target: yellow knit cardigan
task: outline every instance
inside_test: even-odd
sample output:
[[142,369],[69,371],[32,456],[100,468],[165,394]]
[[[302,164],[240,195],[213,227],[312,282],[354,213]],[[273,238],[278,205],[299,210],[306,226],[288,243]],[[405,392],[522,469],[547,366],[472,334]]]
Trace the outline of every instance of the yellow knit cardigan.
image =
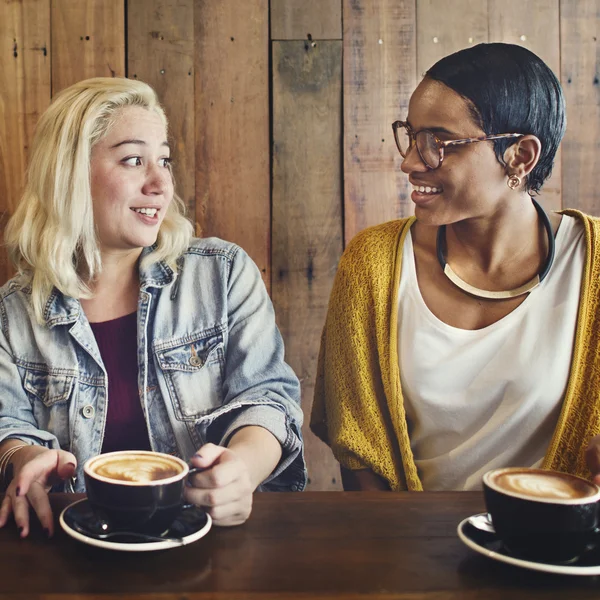
[[[411,449],[400,381],[397,340],[398,298],[403,243],[414,217],[389,222],[363,231],[352,240],[341,259],[330,299],[327,317],[321,340],[314,400],[310,425],[313,432],[329,446],[342,466],[352,470],[369,468],[389,482],[392,490],[423,490]],[[591,477],[583,456],[590,438],[600,432],[600,221],[573,209],[563,212],[580,220],[585,228],[586,253],[575,339],[569,380],[559,419],[543,463],[543,467]]]

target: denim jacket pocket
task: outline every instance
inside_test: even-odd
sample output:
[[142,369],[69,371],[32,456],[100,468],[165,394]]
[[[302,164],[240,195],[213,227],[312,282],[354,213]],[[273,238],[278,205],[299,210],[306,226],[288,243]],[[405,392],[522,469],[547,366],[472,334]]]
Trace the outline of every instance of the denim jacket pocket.
[[222,332],[215,327],[208,331],[200,332],[166,342],[156,343],[154,349],[174,406],[177,418],[183,421],[193,421],[211,412],[222,404],[223,391],[224,341]]
[[70,448],[69,433],[69,414],[71,403],[71,399],[74,394],[77,379],[77,375],[70,373],[66,370],[50,371],[24,366],[23,385],[25,390],[29,397],[31,404],[32,413],[38,428],[49,432],[56,436],[59,444],[62,448]]
[[50,408],[57,404],[67,402],[70,397],[75,377],[75,375],[51,373],[39,370],[30,369],[26,369],[24,377],[24,388],[45,406]]

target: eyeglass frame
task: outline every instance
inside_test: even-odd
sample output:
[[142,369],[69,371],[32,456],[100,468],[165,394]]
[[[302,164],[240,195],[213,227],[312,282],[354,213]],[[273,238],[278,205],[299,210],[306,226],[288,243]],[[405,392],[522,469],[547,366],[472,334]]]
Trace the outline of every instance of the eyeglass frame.
[[[428,169],[433,170],[440,168],[443,162],[444,156],[444,149],[449,146],[462,145],[476,142],[507,138],[514,138],[523,137],[525,134],[516,133],[492,134],[478,137],[457,139],[453,140],[440,140],[433,132],[428,129],[423,129],[415,132],[407,122],[398,120],[391,124],[392,126],[395,142],[400,154],[404,159],[412,147],[416,147],[417,151],[422,162]],[[420,150],[416,142],[416,136],[423,131],[432,135],[436,143],[439,154],[439,162],[437,166],[433,167],[429,165],[422,155]],[[405,154],[401,149],[398,138],[397,131],[400,127],[404,127],[411,141]]]

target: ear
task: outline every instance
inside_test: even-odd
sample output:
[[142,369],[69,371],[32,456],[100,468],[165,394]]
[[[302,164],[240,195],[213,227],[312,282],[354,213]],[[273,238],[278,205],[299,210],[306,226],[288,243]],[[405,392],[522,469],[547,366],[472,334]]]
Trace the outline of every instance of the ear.
[[542,147],[540,140],[535,135],[526,135],[517,139],[517,141],[506,150],[503,157],[506,164],[508,173],[517,175],[522,179],[529,174],[535,167],[539,160]]

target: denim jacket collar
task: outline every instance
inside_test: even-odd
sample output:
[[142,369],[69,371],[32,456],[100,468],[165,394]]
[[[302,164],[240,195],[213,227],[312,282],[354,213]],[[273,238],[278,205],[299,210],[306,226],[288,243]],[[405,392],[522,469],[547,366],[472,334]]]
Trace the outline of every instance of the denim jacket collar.
[[[46,304],[44,311],[44,319],[48,327],[52,328],[57,325],[62,325],[75,323],[79,318],[82,311],[79,300],[62,294],[58,289],[54,288]],[[145,289],[152,287],[160,288],[169,285],[177,275],[170,266],[164,261],[159,261],[151,264],[145,268],[140,270],[140,288]],[[148,247],[143,249],[142,253],[140,257],[140,261],[153,250],[153,247]]]

